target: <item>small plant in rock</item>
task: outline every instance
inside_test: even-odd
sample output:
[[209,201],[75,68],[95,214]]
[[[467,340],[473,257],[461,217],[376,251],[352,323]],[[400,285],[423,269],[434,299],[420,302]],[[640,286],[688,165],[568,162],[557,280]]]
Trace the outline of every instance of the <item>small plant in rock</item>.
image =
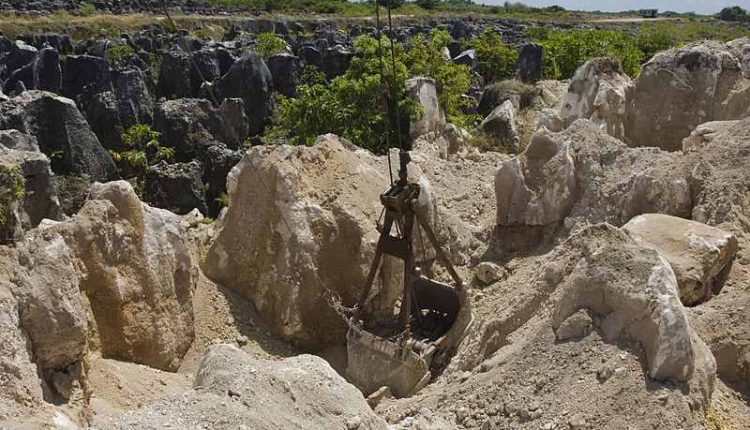
[[131,46],[125,44],[123,45],[118,45],[108,48],[105,55],[107,59],[113,63],[120,65],[126,62],[128,58],[132,56],[135,52]]
[[272,33],[259,33],[254,49],[265,61],[272,56],[286,51],[288,46],[285,40]]
[[149,125],[140,124],[131,127],[122,134],[122,140],[126,149],[123,151],[110,151],[113,160],[121,166],[121,170],[125,172],[131,172],[135,176],[142,176],[149,166],[153,165],[161,161],[173,161],[175,154],[175,149],[161,146],[158,140],[160,133],[153,131]]
[[25,179],[21,172],[20,167],[16,165],[8,166],[4,165],[0,165],[0,228],[6,228],[11,220],[13,204],[24,197],[25,193]]

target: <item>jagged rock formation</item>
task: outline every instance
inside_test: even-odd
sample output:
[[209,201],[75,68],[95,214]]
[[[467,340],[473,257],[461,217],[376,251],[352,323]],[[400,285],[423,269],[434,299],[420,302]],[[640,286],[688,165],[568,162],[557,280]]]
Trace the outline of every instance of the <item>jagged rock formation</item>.
[[[465,428],[498,427],[534,429],[547,425],[563,427],[574,421],[583,421],[592,428],[620,428],[636,421],[641,425],[691,425],[697,423],[692,412],[708,408],[714,385],[716,365],[706,346],[691,330],[686,310],[679,302],[676,279],[668,263],[654,251],[639,246],[623,231],[607,224],[599,224],[580,230],[534,264],[515,271],[497,286],[504,293],[495,295],[477,311],[478,324],[461,345],[448,369],[438,382],[413,398],[391,402],[377,409],[393,423],[408,415],[416,419],[426,415],[435,415]],[[649,378],[649,388],[671,400],[655,408],[649,406],[649,392],[643,389],[643,378]],[[590,406],[591,395],[600,399],[594,411]]]
[[106,181],[116,179],[119,175],[112,159],[104,149],[73,101],[47,92],[29,91],[13,99],[0,103],[0,127],[7,129],[16,129],[35,137],[41,150],[52,159],[52,169],[57,173],[67,173],[90,176],[94,180]]
[[[341,297],[346,305],[359,301],[377,240],[377,233],[373,227],[380,213],[379,194],[389,185],[380,161],[368,153],[332,137],[324,137],[313,148],[277,147],[257,147],[250,150],[230,174],[228,184],[231,201],[222,232],[213,244],[203,268],[210,278],[241,293],[253,301],[257,309],[279,336],[312,349],[342,341],[346,326],[339,315],[334,312],[325,298],[331,292]],[[399,294],[397,286],[379,282],[373,303],[376,308],[388,308]]]
[[694,305],[707,300],[719,293],[732,267],[738,246],[736,237],[728,232],[696,222],[659,214],[646,214],[635,217],[622,228],[643,246],[653,248],[665,257],[675,272],[679,285],[680,299],[686,305]]
[[666,51],[656,55],[642,67],[642,71],[637,80],[627,109],[626,138],[632,146],[654,146],[671,151],[681,150],[681,142],[699,125],[708,121],[740,119],[750,114],[747,107],[750,94],[750,82],[744,78],[741,64],[726,45],[718,42],[702,42],[685,48]]
[[433,79],[421,77],[407,79],[406,86],[407,95],[415,101],[423,109],[418,118],[411,119],[410,128],[410,134],[413,139],[428,133],[442,131],[446,124],[445,114],[440,105],[436,83]]
[[386,423],[372,412],[361,393],[341,377],[322,359],[314,356],[302,355],[281,361],[265,361],[253,359],[237,348],[227,345],[219,345],[210,348],[204,357],[194,383],[195,390],[157,402],[143,409],[127,415],[113,427],[120,429],[159,429],[167,427],[186,428],[208,427],[215,429],[235,429],[238,423],[253,429],[300,428],[360,429],[364,430],[387,429]]
[[571,81],[560,110],[560,116],[566,128],[578,119],[590,119],[595,123],[601,125],[609,135],[622,140],[625,135],[626,110],[629,97],[634,85],[632,80],[624,73],[620,64],[615,60],[608,58],[597,58],[587,62],[577,70]]

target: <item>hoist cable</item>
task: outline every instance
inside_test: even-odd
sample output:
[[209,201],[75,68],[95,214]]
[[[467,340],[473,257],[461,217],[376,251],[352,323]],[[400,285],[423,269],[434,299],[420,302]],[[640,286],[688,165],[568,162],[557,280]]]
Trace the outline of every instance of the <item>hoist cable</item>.
[[391,6],[392,0],[387,0],[387,7],[389,27],[392,67],[392,86],[391,90],[392,96],[392,100],[394,105],[397,133],[397,140],[399,147],[403,152],[406,148],[404,146],[402,141],[400,116],[398,104],[398,100],[396,100],[395,93],[397,85],[396,80],[396,61],[395,44],[394,40],[395,36],[393,26]]
[[[380,7],[377,1],[375,2],[376,16],[376,24],[378,48],[378,53],[380,69],[380,75],[381,85],[383,85],[385,77],[385,69],[382,48],[382,36],[380,16]],[[385,135],[388,165],[390,184],[393,184],[393,176],[390,152],[390,133],[386,131]],[[385,115],[389,115],[390,109],[390,95],[385,95],[388,106],[388,109]]]

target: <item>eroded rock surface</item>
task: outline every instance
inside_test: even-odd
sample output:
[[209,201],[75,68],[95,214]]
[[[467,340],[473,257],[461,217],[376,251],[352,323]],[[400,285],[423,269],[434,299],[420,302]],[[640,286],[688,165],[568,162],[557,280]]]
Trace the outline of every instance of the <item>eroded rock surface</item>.
[[301,428],[383,430],[387,428],[385,422],[370,409],[361,393],[340,376],[321,358],[308,355],[298,356],[281,361],[266,361],[253,359],[237,348],[227,345],[218,345],[210,348],[204,357],[194,383],[195,390],[159,401],[141,410],[126,415],[115,427],[121,429],[160,429],[168,426],[176,428],[190,428],[205,427],[217,429],[235,429],[239,423],[253,429]]
[[693,305],[707,300],[720,291],[731,269],[738,247],[737,237],[728,232],[693,221],[659,214],[645,214],[636,217],[623,226],[624,230],[643,246],[654,248],[667,260],[675,272],[679,287],[681,301],[686,305]]
[[700,124],[711,121],[740,119],[748,115],[749,83],[744,77],[741,63],[728,46],[721,43],[708,41],[690,45],[684,48],[671,50],[659,53],[643,66],[641,73],[637,79],[627,111],[626,138],[632,146],[653,146],[672,151],[680,150],[682,141]]

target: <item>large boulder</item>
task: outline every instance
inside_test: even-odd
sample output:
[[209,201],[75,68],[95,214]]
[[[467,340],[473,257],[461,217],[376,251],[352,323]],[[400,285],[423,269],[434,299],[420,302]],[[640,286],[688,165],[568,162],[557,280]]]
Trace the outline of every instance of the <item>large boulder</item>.
[[513,152],[518,152],[520,145],[520,138],[516,124],[516,112],[512,102],[508,100],[501,105],[495,108],[483,121],[477,128],[478,131],[487,135],[494,139],[500,147],[506,148]]
[[190,53],[167,51],[162,56],[158,80],[159,86],[157,91],[159,96],[169,98],[177,98],[192,97],[196,95],[193,91],[191,83],[191,64]]
[[134,68],[126,70],[113,72],[112,77],[113,86],[116,97],[119,116],[119,122],[126,131],[129,127],[139,124],[151,124],[153,120],[153,102],[147,87],[143,72]]
[[216,81],[216,92],[220,100],[228,98],[241,98],[244,102],[244,108],[249,121],[249,134],[254,135],[262,133],[266,124],[266,120],[271,116],[271,95],[273,88],[273,78],[267,66],[261,57],[253,52],[245,54],[234,63],[226,74]]
[[[4,377],[0,379],[0,406],[3,400],[13,403],[25,403],[29,404],[40,403],[42,399],[42,391],[36,367],[32,360],[33,353],[30,349],[28,336],[22,328],[19,314],[18,303],[11,291],[11,285],[4,280],[0,285],[0,371]],[[4,266],[3,271],[7,270]]]
[[521,82],[528,83],[535,83],[543,78],[544,66],[544,48],[540,45],[532,43],[524,45],[519,55],[518,66],[518,78]]
[[328,79],[333,79],[338,76],[343,75],[348,69],[351,61],[355,54],[352,49],[339,44],[327,49],[325,56],[321,65],[322,70]]
[[32,70],[33,82],[31,88],[41,90],[56,92],[60,92],[62,85],[62,71],[60,63],[59,52],[52,48],[44,48],[38,52],[32,66]]
[[300,58],[286,52],[271,56],[268,60],[268,67],[273,77],[273,81],[274,89],[286,97],[292,97],[296,96],[296,90],[299,83],[301,70],[301,63]]
[[605,222],[621,226],[637,215],[645,213],[661,213],[683,217],[690,217],[694,201],[689,172],[680,155],[661,151],[655,148],[629,148],[622,142],[615,139],[589,120],[578,120],[567,129],[556,134],[543,128],[535,135],[525,152],[517,158],[510,159],[500,164],[495,181],[497,200],[497,220],[500,242],[507,242],[509,249],[521,249],[534,246],[563,223],[569,227],[581,222]]
[[615,340],[624,335],[639,341],[645,352],[650,378],[665,380],[672,378],[683,381],[690,379],[693,373],[694,355],[687,316],[678,296],[677,280],[669,264],[655,250],[647,250],[623,239],[620,246],[603,246],[581,260],[558,288],[562,290],[562,296],[555,307],[552,322],[553,329],[558,330],[565,320],[583,309],[591,312],[600,318],[597,325],[607,340]]
[[19,226],[26,230],[36,226],[45,218],[53,220],[59,219],[62,215],[59,201],[52,183],[52,173],[50,169],[50,161],[39,149],[33,137],[15,130],[1,130],[0,135],[0,165],[7,166],[18,166],[25,180],[25,193],[18,212],[13,215],[19,217],[14,224]]
[[111,157],[103,147],[72,100],[43,91],[28,91],[13,99],[0,103],[0,127],[8,129],[16,129],[35,137],[42,152],[51,158],[53,171],[57,173],[68,173],[78,175],[89,175],[93,180],[104,181],[112,180],[119,177],[116,167]]
[[248,121],[243,112],[243,101],[239,99],[225,99],[219,108],[215,107],[210,101],[203,99],[179,99],[167,101],[157,106],[155,113],[154,129],[161,133],[160,140],[163,146],[175,148],[177,160],[187,162],[201,156],[207,147],[213,144],[217,141],[225,143],[230,148],[237,149],[242,145],[248,134]]
[[560,109],[560,115],[566,127],[581,118],[589,119],[605,128],[607,133],[619,139],[623,139],[625,135],[626,110],[628,98],[634,85],[632,80],[623,71],[619,61],[609,58],[596,58],[587,62],[576,71],[570,83]]
[[[283,146],[252,148],[231,172],[227,180],[230,205],[221,231],[211,247],[203,266],[204,272],[213,280],[251,299],[261,316],[278,336],[309,350],[317,350],[343,341],[347,326],[325,298],[337,294],[348,307],[360,300],[379,234],[373,227],[381,212],[379,195],[389,183],[383,161],[332,136],[326,136],[311,148]],[[389,309],[399,292],[399,286],[377,280],[370,303],[374,310]],[[387,262],[384,266],[384,280],[392,271]]]
[[180,215],[186,214],[197,208],[204,215],[208,215],[208,208],[206,202],[204,185],[202,180],[203,172],[203,166],[198,162],[168,164],[163,161],[149,168],[146,173],[144,181],[144,187],[148,202],[153,206],[169,210]]
[[339,375],[321,358],[309,355],[302,355],[279,361],[266,361],[253,359],[244,352],[230,345],[217,345],[210,348],[203,358],[194,383],[195,390],[156,402],[140,410],[127,414],[116,423],[114,427],[123,430],[130,429],[193,428],[234,429],[238,423],[249,428],[261,430],[284,428],[386,430],[387,424],[371,410],[361,393]]
[[203,181],[206,186],[206,202],[211,216],[217,216],[221,208],[221,198],[227,191],[227,178],[231,169],[241,161],[243,156],[242,152],[238,150],[231,150],[224,145],[218,143],[208,147],[201,159],[204,166]]
[[178,216],[165,210],[152,208],[142,203],[126,181],[92,185],[90,199],[74,218],[48,227],[50,234],[57,232],[62,235],[80,263],[83,274],[80,280],[80,289],[85,295],[93,316],[93,337],[90,341],[94,349],[99,349],[104,356],[140,363],[164,370],[175,371],[194,338],[192,296],[197,280],[197,270],[190,251],[185,232]]
[[626,138],[631,146],[653,146],[672,151],[680,150],[682,141],[700,124],[711,121],[745,118],[750,112],[750,85],[743,75],[741,63],[724,44],[717,42],[703,42],[683,48],[660,52],[644,65],[635,85],[627,110]]
[[442,131],[446,124],[446,117],[440,105],[436,83],[433,79],[422,77],[414,77],[406,81],[406,90],[407,94],[422,110],[417,118],[413,118],[410,123],[410,134],[413,139],[428,133]]
[[89,55],[69,55],[62,62],[62,71],[63,75],[62,88],[62,95],[72,99],[84,107],[92,96],[101,92],[111,90],[111,80],[109,68],[109,64],[106,59]]
[[70,388],[60,384],[60,379],[78,379],[80,375],[81,363],[87,347],[88,322],[80,291],[80,277],[78,263],[74,253],[59,233],[42,229],[33,231],[18,244],[18,263],[12,291],[19,305],[19,314],[21,325],[29,337],[34,359],[51,391],[64,398],[69,398]]
[[119,111],[117,97],[112,91],[106,91],[94,95],[87,104],[86,114],[86,118],[92,130],[96,135],[103,147],[109,150],[120,151],[125,149],[122,138],[125,129],[122,123]]
[[707,300],[720,291],[731,269],[738,247],[737,238],[731,233],[697,222],[660,214],[645,214],[636,217],[623,226],[624,230],[643,246],[655,249],[667,260],[675,272],[679,286],[680,299],[686,305],[694,305]]

